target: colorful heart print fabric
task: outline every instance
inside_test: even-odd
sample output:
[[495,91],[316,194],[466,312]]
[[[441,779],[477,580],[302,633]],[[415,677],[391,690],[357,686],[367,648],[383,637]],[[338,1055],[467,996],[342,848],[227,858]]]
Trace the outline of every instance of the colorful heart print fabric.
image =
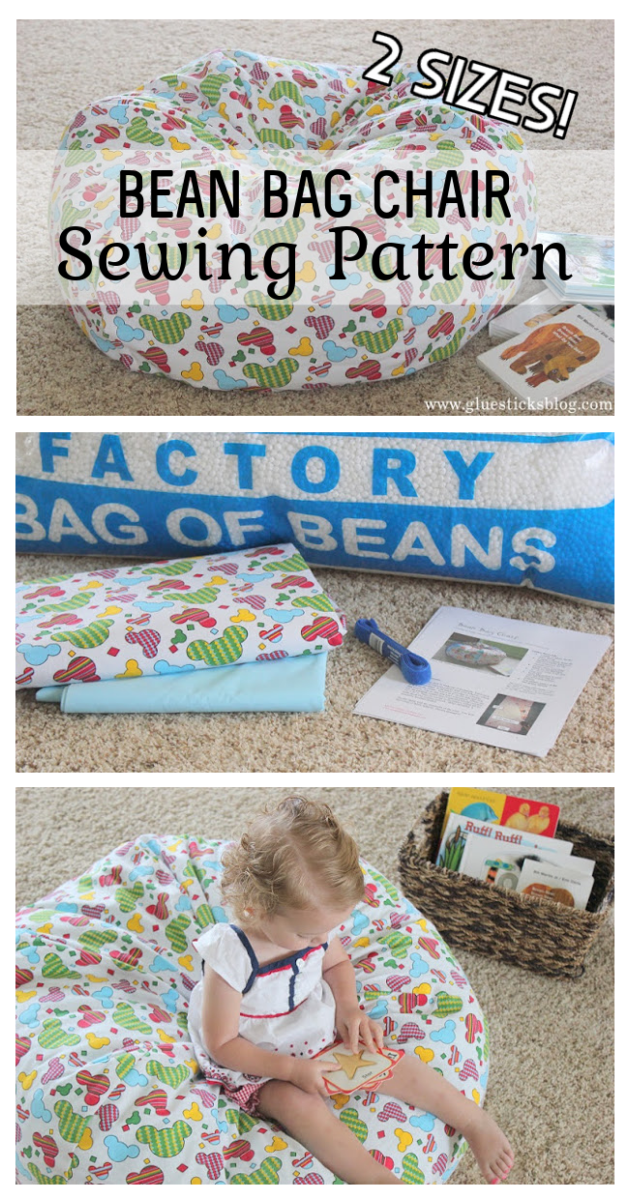
[[[240,1112],[198,1072],[187,1027],[188,1000],[202,968],[192,943],[211,922],[227,920],[220,893],[220,842],[149,836],[131,841],[17,917],[17,1174],[22,1184],[175,1184],[243,1183],[322,1184],[340,1181],[281,1129]],[[381,874],[365,865],[365,898],[338,933],[354,965],[360,1004],[384,1026],[386,1044],[419,1057],[477,1103],[482,1103],[489,1073],[486,1022],[467,979],[439,934]],[[373,1154],[407,1184],[442,1183],[450,1178],[466,1148],[460,1136],[433,1116],[384,1096],[358,1092],[328,1100],[337,1116]]]
[[[50,231],[55,266],[65,260],[74,276],[85,269],[60,246],[60,234],[73,227],[72,244],[90,255],[87,278],[59,280],[77,324],[96,347],[126,368],[214,389],[308,389],[402,377],[449,358],[513,297],[526,267],[526,258],[516,254],[515,281],[505,281],[503,246],[535,242],[537,200],[533,171],[523,139],[517,129],[413,95],[410,88],[420,78],[412,67],[399,70],[390,89],[362,80],[362,68],[265,59],[253,53],[216,51],[129,92],[85,105],[65,130],[55,163],[50,208]],[[508,173],[508,217],[497,199],[475,217],[467,200],[463,215],[452,205],[436,216],[448,170],[456,172],[461,196],[469,197],[473,170],[484,174],[490,168]],[[320,201],[296,211],[294,196],[303,172],[311,171],[317,198],[324,195],[325,176],[335,169],[348,172],[349,182],[337,176],[339,194],[350,198],[348,216],[330,216]],[[295,249],[295,288],[288,296],[282,280],[276,299],[269,298],[264,253],[279,242]],[[121,216],[120,170],[144,173],[146,206],[138,216]],[[262,206],[264,171],[282,171],[291,180],[287,210]],[[99,270],[98,251],[111,241],[128,249],[127,278],[106,279]],[[238,215],[231,217],[224,202],[211,211],[212,171],[220,172],[230,193],[235,169],[241,173]],[[494,249],[486,279],[473,281],[463,273],[462,255],[473,244]],[[350,225],[364,235],[366,248],[346,234],[345,278],[335,279],[333,228]],[[393,170],[402,181],[384,189],[382,204],[402,210],[385,221],[374,209],[374,177],[381,170]],[[433,209],[419,196],[407,218],[404,188],[409,170],[418,188],[432,172]],[[186,171],[195,172],[206,216],[180,204]],[[162,217],[150,217],[148,172],[160,169],[174,174],[160,179]],[[420,280],[413,245],[422,234],[431,245],[425,258],[430,280]],[[446,237],[457,245],[449,280],[437,244]],[[248,273],[242,248],[231,254],[225,279],[221,246],[244,245],[252,251]],[[287,251],[277,251],[272,266],[281,273],[287,266]],[[202,280],[199,265],[202,251],[210,278]],[[381,280],[373,269],[376,251],[383,275]],[[153,278],[146,278],[140,251]]]
[[108,567],[86,574],[51,576],[17,586],[16,684],[18,688],[172,675],[180,672],[324,652],[341,645],[346,628],[345,616],[318,583],[295,546],[285,543],[246,551],[123,567]]

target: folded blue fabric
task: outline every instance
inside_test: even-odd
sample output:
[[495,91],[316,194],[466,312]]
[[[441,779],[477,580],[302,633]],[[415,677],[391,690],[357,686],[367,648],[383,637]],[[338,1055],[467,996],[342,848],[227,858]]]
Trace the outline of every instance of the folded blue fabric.
[[290,658],[203,670],[191,670],[175,675],[87,683],[62,687],[47,687],[37,690],[36,699],[43,702],[58,702],[64,713],[205,712],[316,712],[324,709],[327,652]]

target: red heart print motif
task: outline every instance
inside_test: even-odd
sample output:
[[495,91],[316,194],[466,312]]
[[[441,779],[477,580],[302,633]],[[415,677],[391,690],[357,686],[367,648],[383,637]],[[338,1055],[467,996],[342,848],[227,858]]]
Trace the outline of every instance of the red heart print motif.
[[57,598],[65,595],[64,590],[56,586],[43,586],[33,592],[24,594],[24,599],[33,599],[45,596],[52,598]]
[[147,1106],[152,1107],[157,1115],[162,1116],[168,1116],[170,1112],[167,1106],[167,1094],[165,1090],[161,1088],[155,1088],[150,1093],[135,1100],[135,1106]]
[[[383,220],[373,214],[365,217],[361,220],[357,222],[355,227],[363,230],[366,234],[371,236],[374,240],[382,242],[386,239],[387,233],[386,226]],[[379,293],[382,297],[384,299],[383,293]],[[412,120],[410,113],[408,118]]]
[[215,627],[217,623],[215,618],[211,617],[207,610],[200,608],[186,608],[180,614],[170,617],[171,622],[180,625],[190,622],[197,623],[205,628],[211,628]]
[[409,1040],[422,1040],[425,1038],[425,1034],[419,1026],[414,1022],[407,1022],[403,1024],[398,1036],[398,1044],[402,1044]]
[[96,951],[89,951],[84,948],[76,962],[78,966],[87,967],[96,965],[102,961],[102,955]]
[[[246,594],[246,602],[247,606],[261,612],[266,606],[267,601],[264,597],[254,594]],[[238,589],[233,595],[239,594],[242,592],[247,592],[247,587],[251,587],[254,585],[250,584]]]
[[350,302],[350,309],[354,312],[359,312],[366,308],[377,319],[386,316],[387,309],[383,302],[385,299],[384,293],[379,289],[373,289],[365,294],[361,299],[355,299]]
[[125,951],[121,951],[115,949],[110,952],[112,958],[120,962],[122,966],[128,969],[135,969],[142,956],[142,952],[139,948],[135,947]]
[[150,585],[149,584],[148,591],[153,592],[159,592],[165,590],[180,590],[185,591],[190,590],[190,585],[179,579],[170,580],[166,579]]
[[200,353],[205,353],[209,366],[217,366],[225,352],[223,346],[215,342],[207,343],[200,340],[195,343],[195,349]]
[[399,1104],[393,1101],[387,1101],[378,1115],[378,1120],[384,1123],[389,1120],[394,1120],[403,1123],[408,1119],[406,1114]]
[[126,1183],[132,1185],[143,1185],[147,1184],[162,1185],[164,1181],[164,1174],[160,1167],[153,1165],[145,1165],[139,1172],[131,1171],[126,1177]]
[[50,1134],[44,1135],[36,1131],[33,1136],[33,1144],[42,1151],[44,1163],[54,1169],[56,1158],[59,1152],[59,1148],[53,1137]]
[[158,893],[156,903],[147,906],[146,910],[148,914],[155,917],[159,920],[166,920],[169,916],[169,910],[167,905],[168,893]]
[[96,671],[95,662],[86,656],[80,655],[73,659],[69,666],[65,669],[54,672],[53,677],[54,681],[58,683],[69,683],[74,680],[78,680],[82,682],[96,682],[101,680]]
[[220,1176],[224,1167],[224,1162],[223,1157],[219,1153],[213,1152],[208,1153],[200,1152],[195,1157],[195,1162],[206,1167],[209,1180],[216,1181]]
[[304,324],[309,328],[313,328],[317,339],[323,341],[331,333],[335,325],[334,319],[327,315],[318,316],[310,315],[305,318]]
[[373,907],[378,907],[379,903],[375,884],[370,883],[366,885],[364,899],[366,903]]
[[342,644],[343,638],[339,630],[338,624],[330,618],[324,617],[318,617],[312,624],[304,626],[301,631],[302,638],[307,641],[313,641],[323,637],[332,646],[337,646]]
[[109,1077],[104,1074],[97,1074],[93,1075],[85,1069],[78,1072],[76,1078],[78,1084],[85,1089],[84,1100],[86,1104],[91,1105],[97,1104],[102,1096],[109,1090]]
[[43,1076],[41,1081],[44,1085],[63,1076],[65,1068],[59,1058],[55,1057],[50,1062],[48,1068]]
[[47,629],[55,626],[56,625],[70,625],[81,624],[81,618],[75,614],[66,613],[51,617],[47,621],[39,623],[37,627],[41,629]]
[[143,654],[148,660],[156,657],[159,644],[161,640],[161,635],[155,629],[143,629],[141,630],[132,630],[125,635],[125,640],[128,644],[137,645],[141,647]]
[[267,329],[263,327],[259,327],[239,334],[237,339],[240,345],[247,347],[256,345],[260,352],[268,357],[275,355],[276,351],[274,343],[273,334]]
[[99,886],[104,887],[121,883],[122,873],[122,868],[120,865],[116,865],[109,868],[107,872],[99,876]]
[[388,988],[393,991],[398,991],[403,987],[411,983],[410,975],[393,974],[386,977],[386,983]]
[[97,1111],[96,1114],[99,1120],[99,1127],[102,1131],[107,1132],[112,1128],[119,1118],[119,1111],[117,1105],[110,1103],[102,1105]]
[[364,377],[373,380],[377,380],[381,378],[380,365],[376,360],[367,360],[359,366],[350,368],[345,372],[346,376],[351,379],[355,378]]
[[286,587],[297,587],[301,589],[308,589],[314,587],[314,581],[309,580],[304,576],[289,574],[278,581],[272,584],[272,588],[281,590]]

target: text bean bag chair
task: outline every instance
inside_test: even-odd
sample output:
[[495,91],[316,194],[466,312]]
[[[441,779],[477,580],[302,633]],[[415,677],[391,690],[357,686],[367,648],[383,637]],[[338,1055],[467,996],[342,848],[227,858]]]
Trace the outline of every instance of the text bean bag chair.
[[[233,1107],[198,1072],[187,1030],[188,1000],[202,967],[192,943],[209,923],[229,919],[220,902],[220,842],[147,835],[112,852],[82,877],[62,886],[34,908],[20,911],[17,921],[17,1176],[19,1183],[331,1183],[334,1176],[286,1135]],[[365,864],[366,898],[339,933],[355,966],[361,1004],[384,1024],[387,1043],[418,1055],[481,1104],[489,1072],[485,1023],[469,984],[439,934],[387,880]],[[443,1183],[451,1174],[466,1148],[462,1139],[432,1116],[387,1098],[358,1093],[333,1100],[340,1119],[407,1183]]]
[[[250,53],[219,50],[132,91],[88,104],[69,124],[59,148],[54,173],[50,213],[54,265],[65,262],[74,279],[59,279],[78,325],[99,349],[126,367],[214,389],[307,388],[401,377],[449,357],[513,297],[527,260],[517,254],[514,281],[505,281],[503,246],[535,241],[537,201],[533,173],[522,138],[517,129],[413,95],[410,87],[421,78],[412,68],[400,69],[390,89],[362,79],[362,68],[265,59]],[[295,288],[286,298],[270,299],[265,252],[280,242],[296,248]],[[120,170],[138,172],[146,208],[137,215],[121,215]],[[486,216],[482,182],[488,170],[503,171],[508,179],[507,214],[497,198]],[[129,251],[125,279],[104,277],[98,256],[110,242]],[[476,244],[494,250],[483,280],[470,280],[461,263],[466,247]],[[263,210],[264,172],[284,171],[288,204],[283,216],[278,196]],[[334,227],[351,226],[357,235],[345,234],[345,278],[334,279]],[[433,209],[420,195],[406,217],[406,172],[420,189],[431,173]],[[448,172],[456,172],[464,209],[438,206]],[[352,203],[348,215],[331,216],[323,205],[327,175],[344,169],[350,178],[331,177],[330,196],[338,214],[342,195]],[[172,172],[161,178],[160,218],[149,215],[149,172]],[[241,249],[229,258],[228,278],[221,278],[221,245],[243,245],[251,248],[249,279]],[[400,181],[384,185],[379,216],[374,207],[374,177],[381,170],[395,171]],[[421,282],[413,246],[423,234],[430,245],[425,262],[433,277]],[[293,202],[305,171],[311,171],[314,193],[298,213]],[[234,170],[240,171],[239,206],[230,211],[216,178],[219,174],[232,199]],[[189,204],[177,212],[182,193],[187,200],[189,172],[196,175],[201,211]],[[446,237],[455,245],[447,278],[438,244]],[[470,200],[474,171],[480,175],[480,209],[475,217]],[[87,256],[82,261],[59,242],[69,229],[69,245]],[[283,269],[285,251],[272,251],[275,270]],[[212,278],[202,278],[198,263],[203,252]]]

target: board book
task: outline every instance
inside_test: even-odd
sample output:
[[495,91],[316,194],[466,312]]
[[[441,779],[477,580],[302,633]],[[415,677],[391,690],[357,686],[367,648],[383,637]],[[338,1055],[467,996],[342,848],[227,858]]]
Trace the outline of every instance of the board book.
[[[489,335],[492,342],[503,342],[516,336],[524,334],[540,325],[561,314],[567,314],[575,305],[575,301],[567,299],[560,300],[550,288],[546,288],[517,305],[505,308],[489,325]],[[604,320],[614,329],[614,305],[589,305],[585,306],[602,320]],[[614,365],[601,378],[601,382],[610,386],[614,385]]]
[[592,876],[595,864],[593,860],[579,858],[575,860],[572,855],[561,853],[562,841],[556,840],[552,851],[544,847],[522,846],[518,848],[507,848],[490,844],[485,837],[470,833],[467,839],[459,870],[461,874],[512,890],[517,890],[517,886],[524,864],[529,861],[549,861],[569,871],[577,870],[581,874]]
[[601,379],[614,368],[614,327],[582,304],[576,304],[564,312],[546,319],[533,328],[497,345],[477,358],[478,364],[517,397],[526,400],[551,396],[560,400]]
[[436,865],[457,872],[461,871],[463,857],[468,839],[473,833],[482,836],[490,845],[491,849],[508,851],[541,848],[546,848],[549,852],[570,855],[573,848],[572,842],[550,838],[500,826],[496,824],[451,813],[448,820],[435,860]]
[[524,832],[552,838],[555,833],[560,812],[559,806],[547,801],[526,800],[515,796],[481,789],[464,787],[455,787],[450,790],[440,836],[444,834],[450,814],[455,813],[486,822],[494,823]]
[[383,1050],[371,1051],[361,1043],[356,1054],[340,1038],[338,1040],[314,1057],[323,1057],[336,1060],[340,1069],[324,1073],[325,1086],[330,1095],[349,1094],[359,1089],[376,1090],[376,1085],[391,1078],[393,1069],[404,1055],[404,1051],[388,1047]]
[[538,233],[538,242],[546,247],[553,243],[559,243],[565,247],[566,273],[572,277],[562,281],[559,275],[559,253],[552,249],[545,255],[543,268],[545,280],[560,298],[566,298],[576,302],[601,303],[614,301],[615,266],[614,237],[599,235],[542,231]]
[[592,876],[576,869],[566,867],[559,863],[526,860],[522,867],[516,890],[522,894],[535,896],[582,910],[586,908],[592,889],[594,881]]

